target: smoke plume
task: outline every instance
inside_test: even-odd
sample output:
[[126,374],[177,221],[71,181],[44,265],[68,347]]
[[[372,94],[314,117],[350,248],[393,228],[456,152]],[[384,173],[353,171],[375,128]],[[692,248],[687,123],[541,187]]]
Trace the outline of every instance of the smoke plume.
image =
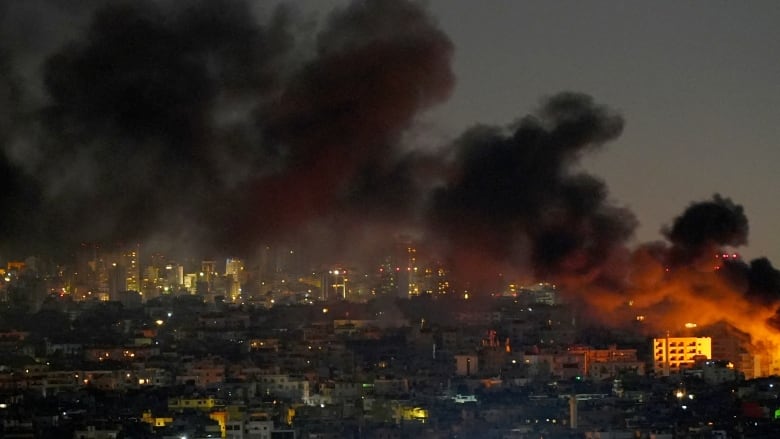
[[743,334],[749,335],[750,349],[773,356],[780,343],[777,321],[778,300],[780,296],[780,274],[765,257],[744,263],[733,248],[747,243],[748,222],[742,206],[716,194],[712,199],[693,203],[663,231],[669,242],[659,242],[642,245],[632,252],[625,288],[604,289],[591,285],[583,285],[578,297],[594,310],[593,315],[609,315],[613,324],[632,326],[639,324],[648,334],[659,336],[666,333],[677,334],[688,332],[692,326],[704,329],[703,335],[708,335],[707,329],[723,323]]
[[672,226],[664,229],[663,233],[674,246],[671,264],[687,263],[704,258],[707,265],[711,265],[712,256],[717,253],[725,246],[736,247],[747,244],[748,228],[748,221],[741,206],[737,205],[729,199],[715,194],[712,200],[708,201],[693,203],[678,217],[674,221]]
[[[624,120],[608,108],[597,104],[589,96],[573,93],[561,93],[546,100],[537,114],[523,118],[509,130],[480,126],[464,134],[454,145],[447,171],[448,180],[435,191],[430,213],[435,230],[441,232],[454,254],[473,254],[484,260],[492,260],[505,269],[524,263],[532,267],[536,276],[570,275],[600,277],[603,261],[632,235],[636,222],[630,211],[610,203],[606,185],[596,177],[573,170],[581,155],[617,137],[622,131]],[[470,263],[461,270],[476,266]]]
[[748,222],[741,206],[719,195],[691,205],[663,231],[667,241],[629,248],[637,221],[632,212],[612,201],[604,181],[579,169],[580,159],[620,136],[625,122],[619,114],[584,94],[563,91],[542,101],[537,110],[507,127],[475,126],[451,143],[432,149],[403,143],[418,114],[446,100],[454,87],[452,43],[420,4],[404,0],[354,0],[314,25],[288,5],[260,12],[241,0],[83,2],[70,10],[46,0],[0,4],[0,209],[3,259],[44,252],[60,256],[85,241],[154,243],[163,248],[249,256],[264,242],[292,238],[328,254],[328,262],[382,254],[401,234],[412,237],[459,276],[460,286],[491,293],[513,280],[547,280],[559,283],[568,294],[601,313],[641,320],[654,331],[674,330],[691,318],[691,309],[702,326],[724,320],[757,339],[773,339],[780,275],[769,261],[714,257],[747,243]]
[[[0,136],[3,174],[8,188],[29,188],[8,197],[2,223],[9,231],[24,228],[26,252],[69,248],[82,241],[167,241],[179,247],[198,243],[200,249],[245,252],[262,240],[297,230],[307,221],[329,215],[337,200],[348,200],[350,182],[392,156],[402,133],[418,112],[445,99],[452,88],[451,43],[421,8],[411,2],[378,0],[356,2],[332,13],[322,26],[312,29],[289,7],[281,6],[266,14],[258,14],[242,1],[219,0],[170,4],[148,1],[86,5],[87,29],[64,43],[19,41],[9,52],[52,47],[53,51],[41,55],[41,84],[25,84],[46,96],[22,116],[13,114],[21,87],[11,80],[14,67],[7,56],[1,55]],[[39,2],[41,21],[63,16],[57,5]],[[9,14],[31,18],[24,8],[8,7]],[[40,212],[21,222],[13,221],[18,212]]]

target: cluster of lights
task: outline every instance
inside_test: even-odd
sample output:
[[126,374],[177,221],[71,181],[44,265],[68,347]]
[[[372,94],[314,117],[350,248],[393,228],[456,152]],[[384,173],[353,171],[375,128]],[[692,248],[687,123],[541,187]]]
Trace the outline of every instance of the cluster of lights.
[[[557,423],[557,420],[554,418],[546,418],[545,417],[544,422],[555,424]],[[533,423],[537,424],[540,423],[540,419],[535,419],[534,418]],[[532,420],[530,419],[526,419],[526,424],[531,424],[532,422]]]

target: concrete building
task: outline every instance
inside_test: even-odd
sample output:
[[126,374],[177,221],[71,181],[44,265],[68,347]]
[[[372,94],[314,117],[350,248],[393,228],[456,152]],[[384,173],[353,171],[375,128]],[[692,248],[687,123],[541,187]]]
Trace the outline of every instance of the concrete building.
[[653,339],[653,346],[654,370],[656,374],[666,376],[679,373],[684,369],[692,367],[697,360],[712,359],[712,339],[709,337],[668,337]]

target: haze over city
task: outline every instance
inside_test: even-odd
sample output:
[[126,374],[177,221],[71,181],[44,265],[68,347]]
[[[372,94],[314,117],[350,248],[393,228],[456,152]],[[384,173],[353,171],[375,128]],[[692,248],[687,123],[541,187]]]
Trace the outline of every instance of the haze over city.
[[[439,83],[442,95],[407,119],[416,123],[396,128],[405,133],[403,149],[441,148],[475,123],[506,126],[538,108],[541,100],[561,91],[583,92],[619,113],[625,121],[623,132],[598,153],[585,154],[583,168],[607,183],[611,201],[630,208],[638,219],[636,243],[663,238],[658,231],[691,202],[703,200],[718,192],[744,207],[750,219],[750,242],[740,251],[752,257],[780,258],[780,247],[772,228],[780,219],[769,189],[778,181],[772,165],[777,159],[776,137],[778,60],[773,56],[778,6],[773,2],[752,2],[747,5],[664,2],[652,5],[592,2],[586,6],[544,2],[498,3],[480,9],[469,2],[430,2],[427,6],[434,24],[452,46],[446,60],[452,83]],[[54,80],[45,81],[46,61],[75,42],[84,41],[93,12],[101,2],[85,2],[65,8],[53,2],[37,1],[3,5],[4,100],[24,98],[22,107],[4,104],[4,133],[14,128],[13,142],[4,134],[5,159],[10,167],[9,182],[25,186],[12,175],[34,176],[25,205],[35,205],[29,200],[51,201],[59,211],[58,196],[67,204],[78,197],[63,194],[103,182],[102,192],[110,192],[113,179],[67,169],[92,165],[85,159],[61,163],[59,171],[37,172],[43,150],[40,130],[28,127],[22,135],[17,118],[11,126],[8,118],[37,111],[58,105]],[[289,38],[262,43],[251,59],[242,61],[247,64],[242,87],[255,87],[239,103],[225,99],[216,103],[208,93],[193,98],[210,116],[234,103],[244,112],[278,92],[298,65],[311,61],[318,29],[323,28],[331,10],[347,3],[332,1],[282,3],[289,11],[286,25],[276,24]],[[91,228],[84,240],[136,233],[145,238],[154,217],[124,231],[115,224],[116,206],[104,213],[113,224]],[[117,108],[111,117],[136,118],[147,112],[149,120],[166,112],[162,98],[157,108],[149,108],[148,102],[131,102],[139,114],[120,114]],[[128,141],[140,168],[152,157],[137,144],[147,145],[152,131]],[[258,27],[271,29],[272,4],[252,4]],[[216,175],[233,174],[231,183],[215,177],[217,186],[239,183],[251,172],[226,165]],[[202,139],[217,156],[230,157],[224,139]],[[191,43],[201,52],[230,44],[227,30],[221,41]],[[183,133],[171,133],[154,150],[171,151],[174,138],[184,143]],[[128,63],[154,62],[154,54],[118,55]],[[165,193],[143,203],[127,199],[156,213]],[[237,84],[214,84],[207,84],[223,95]],[[185,148],[180,169],[192,164],[190,151]],[[249,150],[267,149],[270,142],[257,140]],[[25,232],[49,230],[57,236],[57,228],[38,225]],[[226,12],[222,25],[239,31]],[[143,177],[123,186],[141,189]],[[179,183],[183,177],[168,175],[169,185]],[[176,186],[177,199],[190,197]],[[274,62],[262,50],[274,50]],[[199,177],[193,177],[190,187],[195,188]],[[39,194],[42,179],[48,188]],[[161,1],[162,9],[176,7]],[[33,141],[30,130],[39,134]]]
[[[67,256],[84,243],[140,243],[151,253],[251,256],[269,244],[291,243],[327,263],[356,261],[405,235],[422,244],[473,286],[505,276],[528,280],[575,279],[578,284],[625,283],[631,253],[654,240],[653,247],[690,247],[682,253],[744,252],[746,260],[776,254],[777,244],[771,225],[780,217],[767,189],[775,182],[772,113],[777,110],[777,59],[771,55],[774,2],[701,8],[667,3],[654,8],[598,2],[586,7],[533,3],[476,8],[461,2],[423,4],[399,2],[269,4],[197,2],[84,3],[71,9],[44,1],[3,5],[3,223],[5,260],[35,255]],[[683,222],[696,237],[677,230],[674,219],[695,202],[704,206]]]
[[[716,385],[780,373],[780,206],[771,190],[778,186],[780,96],[779,3],[629,2],[473,2],[458,0],[248,1],[59,1],[0,2],[0,331],[8,364],[0,364],[0,395],[33,415],[39,397],[47,399],[49,378],[66,377],[63,390],[92,389],[86,368],[130,368],[109,391],[143,391],[152,381],[168,394],[167,409],[189,414],[184,399],[210,390],[228,403],[207,402],[223,438],[229,436],[230,404],[265,405],[264,427],[284,427],[276,437],[292,437],[320,427],[313,411],[344,403],[327,389],[373,380],[399,379],[391,397],[414,399],[407,371],[420,370],[419,399],[477,402],[452,390],[451,377],[469,391],[497,388],[527,396],[566,380],[598,387],[613,379],[613,397],[624,398],[623,381],[645,377],[645,367],[681,396],[660,398],[683,419],[686,372],[717,370]],[[368,404],[345,418],[358,438],[365,421],[381,430],[388,425]],[[398,400],[394,420],[428,421],[428,411]],[[268,374],[294,382],[295,392],[273,399]],[[571,404],[566,435],[577,429],[577,394],[572,389]],[[221,387],[228,375],[243,385],[240,401]],[[220,369],[219,378],[196,376],[189,364]],[[143,429],[147,437],[166,437],[169,421]],[[17,395],[23,370],[28,390],[41,384],[41,395]],[[50,431],[73,431],[81,426],[63,417]],[[387,342],[393,354],[373,352],[368,340]],[[233,413],[238,431],[254,422]],[[691,419],[661,429],[696,428]],[[588,362],[610,364],[594,373]],[[137,422],[135,411],[121,422]]]

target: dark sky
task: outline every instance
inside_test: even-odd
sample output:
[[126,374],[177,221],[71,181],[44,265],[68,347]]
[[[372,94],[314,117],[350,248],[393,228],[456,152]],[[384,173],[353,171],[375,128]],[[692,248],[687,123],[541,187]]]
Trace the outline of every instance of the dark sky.
[[443,137],[477,121],[493,124],[507,123],[537,105],[539,98],[563,90],[581,91],[618,110],[627,120],[622,135],[599,153],[586,156],[581,166],[607,181],[612,199],[630,208],[638,217],[637,241],[658,240],[661,227],[669,223],[689,202],[707,199],[717,192],[743,205],[750,222],[749,245],[740,249],[746,257],[766,256],[775,261],[780,260],[780,208],[775,191],[780,185],[780,124],[780,58],[776,55],[780,36],[780,3],[771,0],[744,2],[712,1],[566,1],[476,2],[457,0],[430,1],[432,12],[455,45],[454,69],[458,82],[451,99],[429,116]]
[[370,247],[376,234],[396,229],[420,231],[444,250],[517,265],[527,263],[541,270],[568,270],[583,276],[591,272],[594,255],[611,255],[617,247],[665,238],[661,231],[692,202],[709,200],[717,193],[743,207],[750,224],[744,255],[780,260],[780,209],[772,190],[780,183],[777,121],[780,117],[780,60],[776,55],[780,6],[777,2],[476,2],[457,0],[355,3],[337,1],[265,2],[82,2],[70,9],[53,0],[0,4],[0,137],[6,209],[1,224],[14,249],[31,236],[39,246],[70,245],[83,240],[140,240],[176,246],[246,252],[262,241],[281,235],[323,236],[343,244],[346,229],[363,238],[351,240],[354,247]]

